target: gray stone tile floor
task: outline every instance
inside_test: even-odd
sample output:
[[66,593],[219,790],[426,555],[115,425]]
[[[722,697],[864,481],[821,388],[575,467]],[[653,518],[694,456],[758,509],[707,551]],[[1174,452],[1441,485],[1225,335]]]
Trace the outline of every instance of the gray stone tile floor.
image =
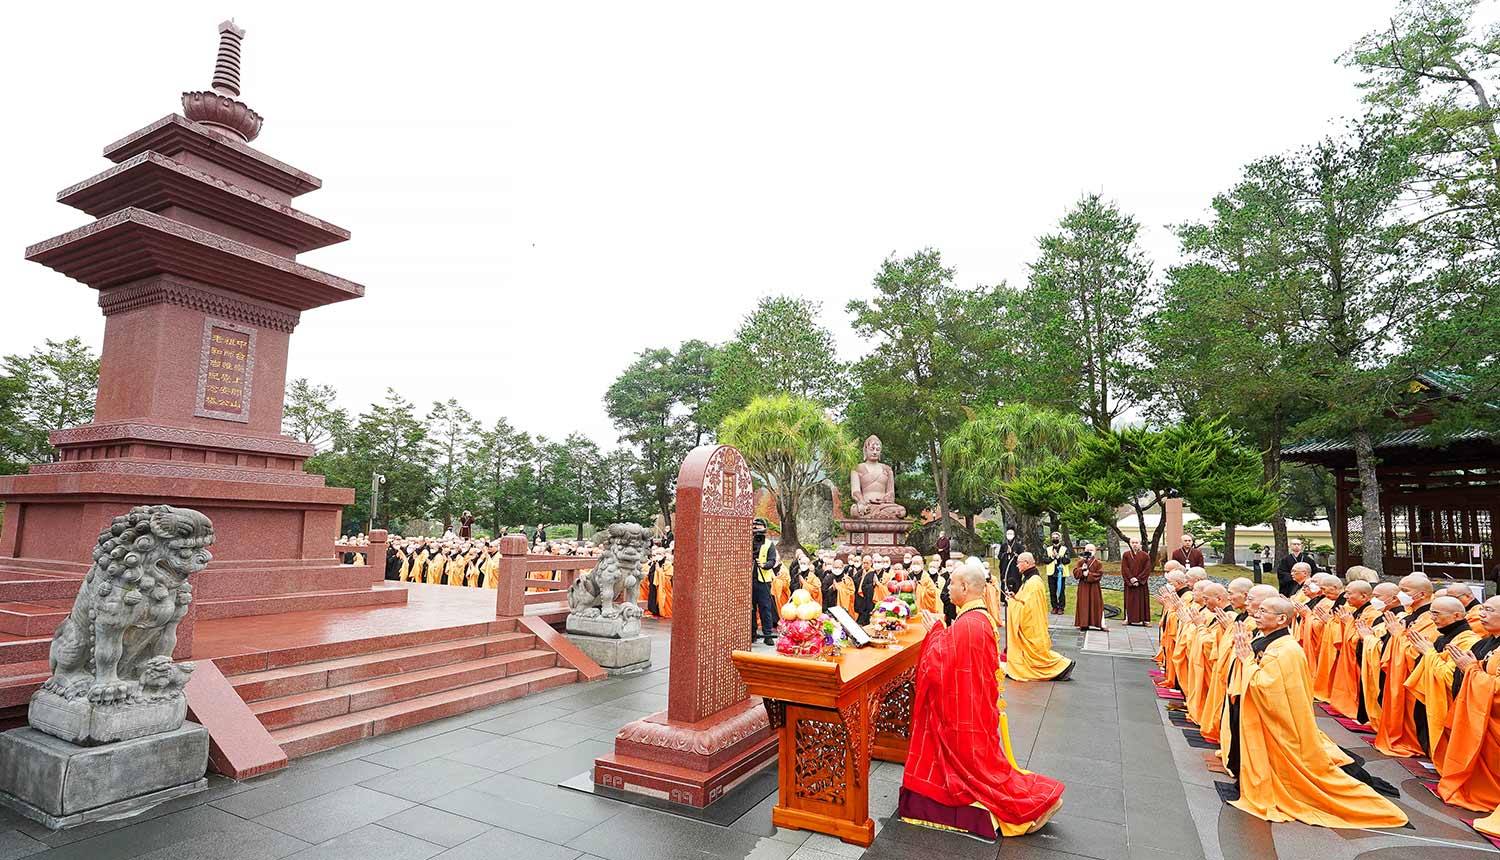
[[1399,768],[1327,718],[1319,723],[1337,742],[1367,759],[1369,771],[1398,785],[1414,828],[1400,831],[1335,831],[1294,824],[1268,825],[1221,803],[1202,757],[1167,720],[1137,652],[1153,645],[1128,632],[1119,647],[1088,647],[1077,630],[1054,629],[1054,644],[1080,661],[1073,680],[1062,684],[1006,684],[1013,751],[1025,766],[1066,782],[1065,807],[1042,832],[996,845],[907,825],[894,818],[902,768],[879,761],[871,773],[871,813],[877,824],[876,843],[864,850],[823,835],[775,828],[769,821],[773,795],[724,828],[558,788],[557,783],[584,771],[621,723],[665,708],[668,652],[668,625],[647,621],[653,639],[654,670],[640,675],[562,688],[300,759],[282,771],[242,782],[211,776],[208,791],[159,806],[129,819],[56,832],[0,811],[0,860],[23,857],[92,860],[268,860],[296,858],[591,860],[715,860],[841,860],[920,857],[1019,860],[1270,860],[1277,857],[1328,860],[1465,860],[1494,852]]

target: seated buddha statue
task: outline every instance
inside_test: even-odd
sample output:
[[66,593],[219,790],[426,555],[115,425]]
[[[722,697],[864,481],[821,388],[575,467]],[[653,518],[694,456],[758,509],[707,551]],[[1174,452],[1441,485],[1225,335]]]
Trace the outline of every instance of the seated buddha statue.
[[851,472],[851,513],[854,518],[869,519],[900,519],[906,516],[905,507],[895,503],[895,490],[893,469],[880,461],[882,450],[880,438],[872,434],[864,441],[864,461]]

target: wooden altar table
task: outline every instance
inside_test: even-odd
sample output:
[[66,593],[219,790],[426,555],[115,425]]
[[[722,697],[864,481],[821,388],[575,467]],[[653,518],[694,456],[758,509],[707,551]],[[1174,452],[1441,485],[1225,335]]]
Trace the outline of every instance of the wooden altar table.
[[772,822],[779,827],[824,832],[854,845],[869,846],[874,839],[874,824],[868,812],[869,770],[872,759],[904,763],[909,747],[916,667],[926,629],[918,623],[898,636],[898,647],[850,648],[835,662],[737,650],[731,656],[752,695],[762,696],[779,741],[779,799],[772,812]]

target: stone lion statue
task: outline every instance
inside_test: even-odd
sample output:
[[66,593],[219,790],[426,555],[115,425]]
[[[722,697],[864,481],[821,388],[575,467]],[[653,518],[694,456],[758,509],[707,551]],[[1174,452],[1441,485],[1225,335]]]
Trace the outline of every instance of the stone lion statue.
[[178,626],[190,606],[193,591],[187,577],[203,569],[212,557],[207,548],[215,541],[211,520],[197,511],[165,505],[138,506],[118,517],[101,533],[93,553],[94,562],[83,581],[72,609],[54,635],[49,652],[50,677],[33,697],[28,718],[34,727],[76,743],[101,743],[179,728],[186,713],[183,690],[194,664],[171,662]]
[[642,613],[636,601],[628,600],[621,604],[615,603],[621,594],[634,594],[642,577],[639,565],[649,550],[650,533],[644,526],[630,523],[617,523],[595,536],[594,542],[603,548],[597,565],[587,574],[574,581],[568,592],[570,615],[586,618],[621,618],[638,621]]

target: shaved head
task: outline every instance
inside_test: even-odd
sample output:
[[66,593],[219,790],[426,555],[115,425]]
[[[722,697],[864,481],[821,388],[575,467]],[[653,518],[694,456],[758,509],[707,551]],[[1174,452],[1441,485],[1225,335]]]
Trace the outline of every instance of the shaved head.
[[1456,583],[1452,583],[1444,587],[1441,592],[1444,595],[1457,599],[1467,607],[1475,603],[1476,599],[1473,593],[1468,586]]
[[1166,562],[1163,567],[1164,573],[1169,573],[1173,571],[1179,571],[1183,570],[1183,565],[1174,559],[1171,559]]
[[1164,572],[1164,579],[1175,588],[1179,588],[1186,584],[1186,577],[1180,568],[1169,569]]
[[1430,597],[1434,591],[1434,586],[1429,578],[1423,574],[1415,573],[1402,578],[1400,581],[1400,587],[1403,591],[1408,590],[1424,593]]
[[1228,585],[1228,591],[1232,594],[1242,594],[1247,593],[1255,585],[1250,579],[1243,577],[1239,577],[1230,581]]
[[1205,569],[1201,567],[1195,566],[1188,569],[1187,574],[1189,582],[1205,581],[1208,577]]
[[1482,604],[1479,615],[1482,624],[1487,634],[1492,636],[1500,634],[1500,595],[1488,599]]
[[1345,587],[1345,592],[1351,594],[1359,594],[1368,596],[1373,593],[1374,588],[1371,584],[1363,580],[1355,580],[1348,583]]
[[1216,582],[1208,582],[1203,589],[1203,595],[1208,601],[1210,609],[1219,609],[1227,603],[1229,596],[1228,590],[1223,585]]
[[1291,622],[1294,612],[1292,602],[1278,594],[1261,602],[1257,615],[1258,625],[1263,632],[1269,632],[1285,627]]
[[1374,597],[1379,598],[1385,602],[1388,607],[1396,602],[1400,593],[1399,588],[1395,583],[1385,581],[1374,584],[1372,588]]
[[1279,596],[1279,592],[1276,587],[1268,584],[1256,584],[1247,592],[1246,608],[1252,615],[1258,612],[1265,600]]
[[1463,621],[1466,609],[1462,602],[1454,597],[1443,595],[1435,598],[1431,604],[1431,613],[1433,617],[1433,622],[1440,628],[1457,621]]

